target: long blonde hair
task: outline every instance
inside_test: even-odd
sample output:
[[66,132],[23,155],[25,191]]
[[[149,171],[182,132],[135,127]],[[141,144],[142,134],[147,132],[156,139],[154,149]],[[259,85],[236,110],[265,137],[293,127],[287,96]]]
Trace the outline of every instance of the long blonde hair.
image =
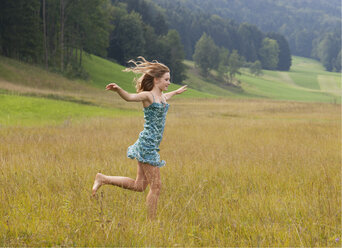
[[132,63],[136,66],[134,67],[127,68],[123,71],[128,72],[132,72],[138,74],[143,74],[139,78],[135,78],[134,80],[136,84],[136,88],[137,92],[146,91],[150,91],[153,89],[154,85],[154,78],[161,78],[165,73],[170,72],[169,68],[165,65],[155,60],[151,62],[147,61],[144,57],[140,56],[139,57],[140,61],[129,60],[128,63]]

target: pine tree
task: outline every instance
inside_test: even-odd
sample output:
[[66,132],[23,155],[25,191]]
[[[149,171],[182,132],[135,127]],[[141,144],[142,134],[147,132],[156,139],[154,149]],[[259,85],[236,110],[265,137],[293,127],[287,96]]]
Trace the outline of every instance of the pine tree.
[[127,61],[140,55],[144,53],[144,49],[145,43],[143,31],[144,29],[142,20],[140,15],[136,12],[132,12],[127,15],[123,14],[113,22],[115,27],[111,35],[110,46],[108,49],[108,56],[115,59],[122,64],[126,63]]
[[185,73],[185,67],[182,62],[184,59],[184,54],[183,45],[181,44],[180,37],[177,31],[175,30],[170,30],[167,35],[162,38],[162,43],[164,43],[164,63],[170,67],[171,73],[172,81],[179,84],[186,78]]
[[292,62],[289,46],[287,41],[283,35],[272,32],[270,33],[268,33],[267,36],[268,37],[277,41],[277,43],[279,46],[279,59],[276,70],[277,69],[283,71],[289,71],[291,66],[291,60]]
[[262,44],[263,37],[263,33],[257,29],[257,27],[253,25],[245,23],[243,23],[239,26],[238,30],[239,40],[239,50],[241,55],[244,56],[247,61],[253,62],[258,59],[258,51],[260,48]]

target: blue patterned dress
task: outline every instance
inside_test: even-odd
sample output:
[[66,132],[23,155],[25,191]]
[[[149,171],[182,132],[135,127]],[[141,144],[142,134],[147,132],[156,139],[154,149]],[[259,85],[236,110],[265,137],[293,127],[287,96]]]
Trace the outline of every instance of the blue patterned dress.
[[128,147],[127,153],[127,157],[132,159],[136,159],[140,162],[149,164],[153,166],[160,167],[164,166],[166,163],[164,160],[160,161],[160,155],[158,154],[160,142],[161,142],[164,130],[166,115],[170,104],[164,103],[156,103],[153,94],[151,93],[153,97],[153,103],[147,107],[144,108],[144,120],[145,118],[144,130],[139,134],[139,138],[133,145]]

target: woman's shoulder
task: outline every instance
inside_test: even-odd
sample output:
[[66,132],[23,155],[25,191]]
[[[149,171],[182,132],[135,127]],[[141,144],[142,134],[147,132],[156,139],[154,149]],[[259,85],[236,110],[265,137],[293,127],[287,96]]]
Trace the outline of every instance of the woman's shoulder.
[[146,107],[152,104],[154,101],[152,93],[149,91],[142,91],[138,94],[142,94],[142,95],[145,99],[146,100],[142,101],[144,107]]
[[141,91],[139,92],[138,93],[138,94],[145,95],[151,95],[152,97],[151,91]]

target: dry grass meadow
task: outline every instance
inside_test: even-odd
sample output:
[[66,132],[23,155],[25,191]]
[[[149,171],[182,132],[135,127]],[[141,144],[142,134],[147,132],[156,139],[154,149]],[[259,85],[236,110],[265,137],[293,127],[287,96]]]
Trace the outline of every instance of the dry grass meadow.
[[[86,121],[68,121],[63,124],[40,127],[0,127],[0,246],[166,246],[170,247],[185,246],[308,246],[341,247],[341,105],[257,100],[183,100],[172,100],[160,153],[167,164],[161,171],[163,186],[158,207],[158,217],[153,223],[146,219],[145,198],[148,192],[138,193],[111,186],[103,186],[98,193],[98,198],[91,198],[91,189],[95,175],[99,171],[106,174],[136,177],[136,161],[126,158],[126,150],[137,138],[143,126],[143,116],[134,116],[115,118],[93,118]],[[136,107],[141,108],[138,104],[130,103]]]

